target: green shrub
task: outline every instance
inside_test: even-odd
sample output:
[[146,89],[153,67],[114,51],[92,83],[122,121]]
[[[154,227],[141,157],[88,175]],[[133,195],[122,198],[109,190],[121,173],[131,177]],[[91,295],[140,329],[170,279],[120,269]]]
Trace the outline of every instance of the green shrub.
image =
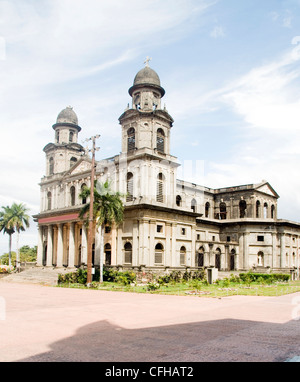
[[206,277],[206,273],[204,269],[205,268],[202,268],[198,270],[193,273],[192,278],[193,279],[204,280]]
[[147,289],[148,291],[152,291],[156,290],[160,288],[160,284],[158,283],[149,282],[147,285]]
[[257,282],[271,283],[279,281],[283,281],[285,282],[289,281],[290,277],[290,275],[289,274],[269,273],[268,274],[256,273],[249,272],[247,273],[240,273],[239,276],[242,281],[246,283]]

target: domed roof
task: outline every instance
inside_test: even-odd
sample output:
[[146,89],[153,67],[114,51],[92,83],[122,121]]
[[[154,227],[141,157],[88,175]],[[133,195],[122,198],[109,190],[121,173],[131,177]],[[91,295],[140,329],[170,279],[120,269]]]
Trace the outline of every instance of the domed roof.
[[160,79],[157,73],[152,69],[148,66],[145,67],[139,71],[135,77],[134,81],[134,85],[149,84],[159,86],[161,86]]
[[141,88],[145,86],[148,86],[156,88],[161,94],[162,98],[165,93],[165,91],[161,86],[160,78],[159,77],[157,73],[147,65],[136,74],[133,85],[129,90],[129,94],[132,96],[134,90]]
[[57,121],[56,123],[59,124],[64,123],[68,123],[76,125],[78,125],[78,118],[76,114],[71,106],[69,106],[63,110],[58,114]]

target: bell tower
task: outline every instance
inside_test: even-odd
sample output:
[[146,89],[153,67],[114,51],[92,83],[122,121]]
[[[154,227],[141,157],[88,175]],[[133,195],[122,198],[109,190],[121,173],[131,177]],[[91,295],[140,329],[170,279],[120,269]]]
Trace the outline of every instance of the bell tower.
[[76,114],[71,106],[69,106],[61,111],[58,115],[56,122],[53,126],[55,132],[54,143],[50,143],[46,145],[43,151],[46,153],[46,175],[47,177],[67,171],[79,160],[84,149],[78,142],[78,134],[81,130],[81,128],[78,124],[78,119]]
[[[130,195],[127,201],[137,203],[155,203],[173,206],[173,196],[175,192],[176,182],[176,178],[177,158],[170,155],[170,138],[171,130],[174,121],[165,108],[162,110],[161,101],[166,92],[161,85],[159,76],[149,65],[148,57],[145,62],[146,66],[136,74],[133,84],[128,91],[132,99],[132,103],[131,108],[128,106],[124,113],[120,116],[119,121],[122,128],[122,148],[121,159],[126,160],[127,172],[126,178],[124,181],[127,185],[127,190],[122,191]],[[160,196],[157,195],[159,189]]]

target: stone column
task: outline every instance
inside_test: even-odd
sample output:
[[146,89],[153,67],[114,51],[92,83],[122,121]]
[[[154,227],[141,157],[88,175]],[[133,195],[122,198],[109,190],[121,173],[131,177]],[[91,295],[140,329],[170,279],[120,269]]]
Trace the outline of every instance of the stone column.
[[62,267],[63,265],[63,226],[62,224],[58,224],[58,230],[57,247],[57,267]]
[[150,223],[150,243],[149,254],[148,265],[153,266],[154,264],[155,258],[154,260],[155,252],[155,234],[156,222],[153,220],[151,220]]
[[172,262],[172,252],[171,248],[172,244],[171,223],[167,222],[165,224],[165,235],[166,239],[165,258],[165,266],[171,266]]
[[176,250],[176,246],[177,228],[177,223],[172,223],[171,226],[172,235],[171,252],[171,266],[177,266],[177,261],[176,257],[177,253]]
[[38,228],[38,240],[37,257],[37,266],[43,266],[43,228],[44,227],[40,226]]
[[82,225],[82,230],[81,247],[81,261],[83,264],[87,264],[87,229],[85,224]]
[[68,228],[66,224],[64,224],[63,227],[63,266],[66,266],[68,261],[68,254],[67,241],[67,236]]
[[245,269],[248,270],[249,268],[249,260],[248,245],[249,233],[244,233],[244,238],[243,259],[243,264]]
[[53,265],[56,265],[57,263],[57,240],[58,232],[57,225],[54,225],[53,228]]
[[68,266],[71,268],[74,268],[75,264],[75,224],[73,223],[70,224],[69,235],[69,252],[68,256],[69,256],[68,262]]
[[140,265],[138,264],[139,258],[138,260],[139,252],[139,224],[138,220],[133,220],[133,236],[132,255],[132,266],[136,266]]
[[187,265],[192,266],[190,267],[195,267],[195,263],[196,245],[196,226],[192,226],[191,229],[192,233],[191,234],[192,236],[191,251],[189,255],[190,257],[190,259]]
[[285,235],[286,234],[282,233],[280,235],[280,267],[283,268],[284,268],[286,264],[285,257]]
[[49,225],[48,227],[47,244],[46,264],[47,267],[51,267],[53,264],[53,232],[52,225]]

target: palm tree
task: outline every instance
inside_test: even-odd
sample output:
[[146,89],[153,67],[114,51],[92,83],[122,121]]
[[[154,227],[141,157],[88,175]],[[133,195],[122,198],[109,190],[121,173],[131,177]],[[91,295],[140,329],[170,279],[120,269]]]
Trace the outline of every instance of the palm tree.
[[2,211],[0,211],[0,232],[2,231],[5,235],[5,233],[9,235],[9,267],[11,267],[12,266],[11,261],[11,252],[12,240],[12,236],[15,232],[14,226],[13,225],[11,221],[12,213],[11,209],[9,206],[5,206],[7,207],[2,206]]
[[29,227],[29,222],[30,218],[28,214],[27,215],[28,209],[23,203],[17,204],[18,203],[13,203],[11,207],[11,212],[12,214],[11,219],[11,223],[14,229],[17,233],[17,264],[17,268],[19,268],[20,262],[19,240],[19,236],[21,231],[25,231],[25,229]]
[[[124,208],[123,203],[121,199],[122,195],[118,192],[113,192],[110,185],[108,181],[102,184],[97,182],[97,179],[95,182],[94,193],[93,218],[95,222],[97,230],[97,232],[100,226],[101,230],[100,259],[100,282],[103,282],[103,260],[104,250],[103,241],[105,225],[111,227],[113,224],[118,225],[123,221],[123,216]],[[88,223],[89,213],[90,204],[88,202],[81,210],[79,216],[81,219],[85,219],[86,223]],[[85,186],[79,196],[83,199],[85,199],[90,196],[90,189]]]

